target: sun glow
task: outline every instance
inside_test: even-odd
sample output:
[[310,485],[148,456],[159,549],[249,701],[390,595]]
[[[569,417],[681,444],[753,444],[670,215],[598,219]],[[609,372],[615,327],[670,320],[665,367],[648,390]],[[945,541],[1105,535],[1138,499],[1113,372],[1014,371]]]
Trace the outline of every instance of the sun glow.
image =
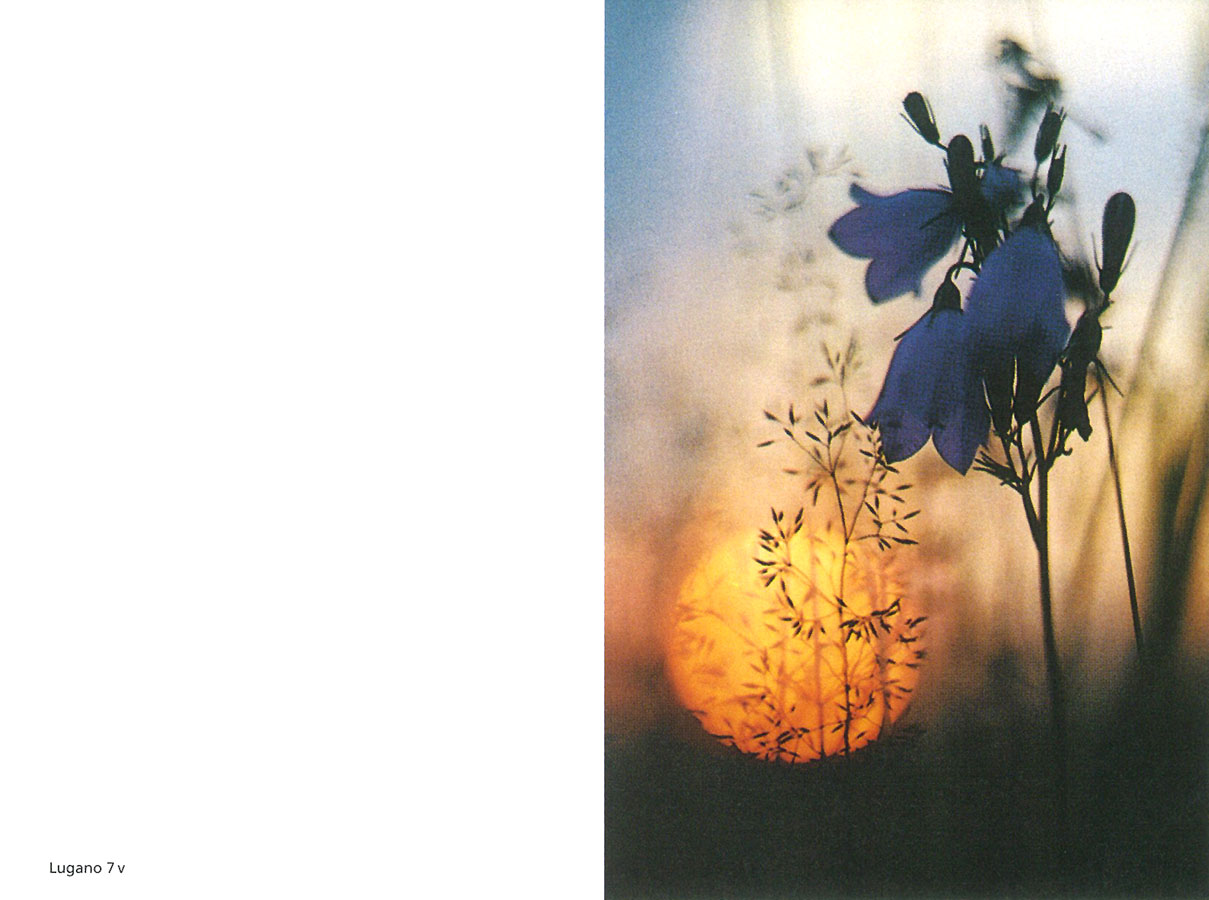
[[677,695],[707,731],[744,752],[767,758],[799,762],[848,753],[881,737],[907,707],[924,653],[919,632],[923,617],[914,614],[882,556],[861,543],[849,544],[846,554],[842,538],[832,530],[811,534],[798,522],[779,521],[775,535],[765,531],[758,540],[748,533],[733,537],[706,555],[683,584],[667,644],[668,672]]

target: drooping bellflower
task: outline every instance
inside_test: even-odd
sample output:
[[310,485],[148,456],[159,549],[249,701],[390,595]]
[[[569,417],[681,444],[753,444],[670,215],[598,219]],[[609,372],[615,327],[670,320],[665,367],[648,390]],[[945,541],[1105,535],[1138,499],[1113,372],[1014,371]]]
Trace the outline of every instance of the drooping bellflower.
[[[941,189],[912,189],[886,196],[875,194],[853,183],[849,194],[859,205],[835,221],[827,234],[843,252],[856,257],[872,259],[865,276],[866,291],[875,304],[909,293],[918,295],[924,274],[951,249],[961,233],[963,218],[953,191]],[[980,194],[995,215],[1018,204],[1023,187],[1019,172],[993,163],[987,166],[980,182]]]
[[945,462],[962,474],[968,471],[979,446],[985,442],[989,428],[989,416],[978,375],[971,363],[966,345],[964,316],[957,287],[947,279],[938,291],[932,308],[899,339],[879,396],[866,421],[879,427],[885,459],[891,463],[910,457],[923,447],[929,437]]
[[856,257],[872,259],[865,276],[866,289],[873,303],[879,303],[907,293],[919,293],[923,276],[930,267],[950,250],[960,234],[962,221],[953,209],[951,192],[938,189],[913,189],[886,196],[874,194],[853,183],[849,194],[859,205],[835,221],[828,232],[830,239],[844,252]]
[[996,431],[1007,434],[1013,412],[1018,422],[1026,422],[1035,414],[1041,390],[1063,352],[1070,330],[1064,311],[1065,294],[1060,259],[1040,206],[1036,204],[1027,211],[1021,226],[987,258],[969,294],[965,315],[965,343],[976,371],[984,382]]

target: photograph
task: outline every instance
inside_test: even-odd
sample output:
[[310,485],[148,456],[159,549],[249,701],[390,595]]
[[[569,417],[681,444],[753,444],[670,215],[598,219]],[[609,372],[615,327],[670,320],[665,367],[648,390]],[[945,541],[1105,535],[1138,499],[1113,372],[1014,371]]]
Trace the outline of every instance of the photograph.
[[604,2],[603,609],[604,896],[611,898],[1010,897],[1209,896],[1209,6],[1198,2],[719,0]]

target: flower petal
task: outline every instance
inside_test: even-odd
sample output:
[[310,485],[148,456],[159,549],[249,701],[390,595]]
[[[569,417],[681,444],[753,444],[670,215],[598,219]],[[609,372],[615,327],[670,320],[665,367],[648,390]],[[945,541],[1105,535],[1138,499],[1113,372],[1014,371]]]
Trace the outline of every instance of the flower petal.
[[929,351],[939,372],[932,396],[931,418],[933,443],[943,460],[962,475],[968,471],[979,448],[987,439],[990,424],[989,415],[981,382],[971,363],[964,337],[963,314],[957,310],[945,310],[935,314],[931,344]]
[[887,461],[893,463],[914,455],[927,441],[932,429],[933,397],[943,364],[934,354],[935,345],[944,339],[948,317],[961,317],[957,310],[947,310],[933,315],[930,310],[901,337],[895,350],[878,399],[865,421],[880,427],[884,454]]
[[971,352],[978,361],[981,374],[993,381],[1002,381],[1013,368],[1016,374],[1017,416],[1031,417],[1041,390],[1057,362],[1070,332],[1064,309],[1064,290],[1058,251],[1051,237],[1032,227],[1022,227],[988,256],[970,292],[965,319]]
[[1018,170],[993,163],[986,168],[981,183],[981,194],[997,213],[1006,211],[1018,206],[1023,202],[1024,192],[1024,183]]
[[986,442],[990,422],[981,382],[970,361],[966,345],[962,311],[955,309],[929,310],[904,334],[895,351],[877,402],[865,421],[879,426],[886,461],[895,463],[916,453],[931,436],[942,459],[962,475],[968,471],[980,445]]
[[960,376],[950,379],[951,387],[937,390],[937,403],[942,396],[946,415],[933,431],[933,443],[944,461],[961,474],[967,474],[979,447],[986,443],[990,427],[990,416],[980,379],[969,365],[964,365]]
[[925,421],[917,416],[909,410],[901,409],[888,409],[878,413],[877,423],[881,430],[883,452],[886,460],[890,463],[895,463],[910,457],[919,451],[929,438],[930,431]]
[[875,195],[853,183],[849,193],[859,205],[835,221],[827,234],[842,251],[854,256],[873,259],[866,273],[866,289],[873,302],[880,303],[906,293],[919,293],[923,274],[949,250],[960,234],[960,219],[951,209],[952,195],[947,191],[928,189],[909,190],[888,196]]
[[1064,342],[1069,329],[1063,310],[1063,285],[1057,249],[1051,238],[1032,227],[1023,227],[988,256],[970,292],[967,310],[966,327],[976,345],[987,350],[1001,350],[1014,354],[1027,349],[1031,338],[1042,336]]

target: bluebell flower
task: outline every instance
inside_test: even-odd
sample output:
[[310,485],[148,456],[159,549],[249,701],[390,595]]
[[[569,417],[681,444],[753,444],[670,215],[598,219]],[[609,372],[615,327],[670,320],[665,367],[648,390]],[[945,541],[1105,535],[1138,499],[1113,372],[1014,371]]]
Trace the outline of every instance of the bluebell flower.
[[828,232],[830,239],[842,250],[851,255],[872,260],[866,272],[866,289],[873,303],[880,303],[909,292],[919,293],[923,276],[930,267],[950,250],[961,231],[961,220],[953,208],[951,192],[937,189],[912,189],[888,196],[874,194],[853,183],[849,194],[859,205],[835,221]]
[[1042,218],[1038,222],[1026,212],[1024,224],[988,256],[969,294],[964,320],[967,344],[977,372],[984,382],[996,431],[1007,433],[1013,411],[1018,421],[1025,422],[1035,413],[1040,393],[1065,347],[1070,328],[1065,316],[1062,271],[1057,248]]
[[1019,173],[1016,169],[995,164],[987,166],[980,184],[982,195],[996,213],[1011,209],[1020,205],[1024,185]]
[[[880,303],[907,293],[919,294],[924,274],[950,250],[961,234],[962,218],[951,191],[942,189],[911,189],[887,196],[874,194],[853,183],[849,194],[859,205],[834,221],[828,233],[830,239],[846,254],[872,260],[866,272],[865,283],[867,292],[874,303]],[[981,193],[995,214],[1018,204],[1023,187],[1019,174],[1013,169],[993,164],[988,166],[981,180]]]
[[[938,292],[935,306],[900,337],[877,402],[865,420],[879,427],[885,459],[892,464],[916,454],[931,437],[940,456],[953,468],[964,475],[970,468],[979,446],[985,443],[991,422],[979,378],[970,361],[966,340],[964,317],[956,287],[946,280]],[[942,295],[951,289],[947,303]]]

